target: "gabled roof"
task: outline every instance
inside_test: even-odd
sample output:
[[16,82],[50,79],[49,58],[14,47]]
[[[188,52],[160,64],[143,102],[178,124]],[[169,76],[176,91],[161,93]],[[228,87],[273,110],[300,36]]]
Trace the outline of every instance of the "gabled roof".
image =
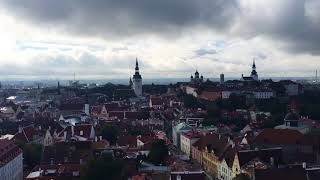
[[[82,124],[74,126],[73,125],[74,131],[74,135],[76,136],[83,137],[89,139],[94,138],[92,137],[91,136],[92,132],[93,134],[92,130],[94,130],[92,125],[90,124]],[[58,135],[59,137],[63,137],[64,136],[64,132],[67,132],[67,136],[71,136],[72,134],[72,128],[71,126],[67,126],[66,128],[61,131]],[[81,130],[83,134],[83,135],[80,134]]]
[[36,128],[35,128],[32,126],[26,126],[28,127],[21,128],[21,132],[19,132],[15,134],[13,139],[18,140],[19,140],[23,141],[27,143],[33,141],[34,136],[39,134],[39,133]]
[[13,143],[13,142],[6,139],[0,139],[0,168],[5,165],[9,162],[13,160],[15,158],[22,153],[22,150]]

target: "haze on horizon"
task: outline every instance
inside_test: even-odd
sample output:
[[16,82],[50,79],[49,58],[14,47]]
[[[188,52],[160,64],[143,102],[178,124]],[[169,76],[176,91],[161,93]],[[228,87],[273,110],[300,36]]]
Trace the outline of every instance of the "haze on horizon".
[[224,73],[226,77],[239,77],[243,74],[249,74],[253,58],[255,59],[259,76],[266,77],[305,77],[312,76],[320,64],[320,0],[314,0],[205,0],[164,0],[160,1],[142,0],[138,1],[126,0],[66,0],[62,1],[42,0],[1,0],[0,5],[0,79],[72,79],[74,71],[79,79],[97,79],[128,78],[132,75],[136,57],[138,58],[143,78],[186,78],[197,69],[206,77],[218,77],[220,73]]

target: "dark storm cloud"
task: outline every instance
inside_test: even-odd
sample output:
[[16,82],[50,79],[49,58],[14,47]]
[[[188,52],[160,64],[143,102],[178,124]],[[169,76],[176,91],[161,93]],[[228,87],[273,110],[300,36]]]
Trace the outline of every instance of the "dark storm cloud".
[[203,0],[199,1],[191,0],[103,0],[65,0],[61,1],[43,0],[6,0],[1,4],[5,5],[9,13],[14,13],[19,17],[30,21],[37,24],[56,26],[61,29],[85,35],[98,35],[106,38],[119,37],[124,37],[130,35],[142,34],[146,33],[167,35],[170,36],[182,30],[187,26],[207,24],[212,24],[218,29],[226,28],[232,19],[235,6],[234,0]]
[[[268,15],[264,17],[257,9],[256,15],[242,16],[249,10],[240,5],[246,0],[89,0],[65,0],[61,1],[55,0],[2,0],[0,3],[8,12],[15,15],[20,19],[29,21],[36,25],[47,27],[53,27],[64,32],[87,36],[99,36],[106,39],[115,38],[125,38],[136,35],[153,34],[171,38],[177,36],[186,29],[191,29],[197,27],[202,27],[232,35],[248,37],[253,37],[259,35],[263,35],[273,39],[280,40],[286,44],[286,49],[296,53],[302,52],[316,54],[320,53],[320,32],[319,18],[316,13],[312,16],[308,16],[308,10],[312,8],[317,2],[317,0],[288,0],[274,1],[264,6],[260,6],[261,10],[268,9],[277,9],[277,6],[284,5],[280,11],[274,11],[272,20]],[[239,25],[241,29],[237,29],[233,25]],[[317,12],[316,8],[313,12]]]

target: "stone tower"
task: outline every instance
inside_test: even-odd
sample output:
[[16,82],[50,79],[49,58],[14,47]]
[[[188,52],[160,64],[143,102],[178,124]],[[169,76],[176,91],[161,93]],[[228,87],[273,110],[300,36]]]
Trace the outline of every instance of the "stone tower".
[[136,58],[136,62],[135,73],[133,76],[133,89],[137,97],[141,97],[142,95],[142,76],[140,75],[139,70],[138,60]]

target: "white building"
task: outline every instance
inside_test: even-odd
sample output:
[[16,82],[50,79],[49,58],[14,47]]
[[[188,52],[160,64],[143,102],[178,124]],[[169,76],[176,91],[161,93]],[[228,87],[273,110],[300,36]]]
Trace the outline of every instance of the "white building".
[[265,90],[258,91],[260,90],[256,91],[253,92],[255,99],[269,99],[273,97],[274,97],[274,95],[273,91],[266,90],[264,91]]
[[196,85],[190,85],[186,86],[186,94],[193,95],[191,96],[197,97],[198,96],[197,89],[195,86]]
[[188,156],[190,156],[191,152],[191,148],[194,143],[198,140],[200,139],[201,135],[199,132],[190,131],[190,132],[181,133],[180,138],[180,147],[181,151],[185,153]]
[[229,166],[226,161],[227,160],[223,159],[219,166],[218,173],[218,179],[223,180],[233,180],[233,175],[232,164]]
[[43,142],[43,146],[49,146],[53,145],[53,141],[54,143],[53,138],[51,134],[49,128],[46,132]]
[[10,141],[5,139],[1,140],[0,141],[0,179],[3,180],[22,180],[23,178],[23,159],[22,150]]
[[136,62],[135,73],[133,76],[133,82],[132,87],[137,97],[141,97],[142,95],[142,77],[139,72],[139,68],[138,61],[136,58]]
[[173,143],[175,146],[179,148],[180,144],[180,134],[184,132],[187,132],[192,130],[192,127],[188,125],[184,122],[183,122],[181,123],[180,123],[172,127],[172,133]]

